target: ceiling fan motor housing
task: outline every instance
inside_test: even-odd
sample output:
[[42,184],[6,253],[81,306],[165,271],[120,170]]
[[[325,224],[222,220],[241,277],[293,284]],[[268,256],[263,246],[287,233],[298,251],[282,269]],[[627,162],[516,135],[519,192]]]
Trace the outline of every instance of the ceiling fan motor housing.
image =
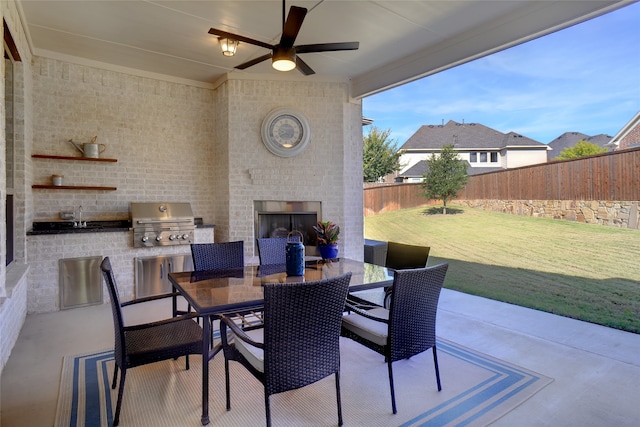
[[296,66],[296,57],[295,48],[292,47],[288,48],[278,45],[273,49],[272,66],[276,69],[280,71],[288,71],[293,70]]

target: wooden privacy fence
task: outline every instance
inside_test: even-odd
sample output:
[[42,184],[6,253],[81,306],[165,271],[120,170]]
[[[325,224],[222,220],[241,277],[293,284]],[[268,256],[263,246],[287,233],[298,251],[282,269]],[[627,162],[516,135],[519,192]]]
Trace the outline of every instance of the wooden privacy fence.
[[[470,176],[468,184],[458,195],[458,200],[601,200],[640,201],[640,147],[577,159],[559,161]],[[365,187],[364,192],[364,216],[382,212],[439,203],[439,201],[428,201],[422,194],[420,183],[407,183]]]
[[421,190],[420,183],[393,184],[364,187],[363,203],[364,207],[364,216],[373,215],[379,213],[414,207],[435,203],[435,201],[430,201],[421,195]]

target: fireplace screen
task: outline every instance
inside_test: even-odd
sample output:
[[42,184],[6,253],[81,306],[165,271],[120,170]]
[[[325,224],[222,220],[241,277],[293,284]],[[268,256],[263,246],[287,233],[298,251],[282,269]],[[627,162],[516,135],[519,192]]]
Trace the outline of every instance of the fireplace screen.
[[317,237],[313,227],[321,217],[320,206],[320,202],[288,202],[266,201],[254,201],[256,216],[256,238],[283,237],[287,237],[291,231],[299,231],[303,237],[303,243],[305,247],[315,247],[317,244]]
[[303,236],[303,244],[306,246],[316,246],[317,243],[316,234],[312,227],[317,223],[317,213],[298,213],[292,214],[284,213],[270,214],[264,213],[259,215],[259,233],[258,238],[273,237],[287,237],[291,231],[299,231]]

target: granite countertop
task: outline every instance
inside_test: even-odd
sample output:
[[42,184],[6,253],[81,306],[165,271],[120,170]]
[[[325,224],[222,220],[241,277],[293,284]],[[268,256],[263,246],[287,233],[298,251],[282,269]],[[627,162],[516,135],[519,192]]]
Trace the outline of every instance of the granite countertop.
[[110,220],[108,221],[86,221],[86,227],[80,227],[74,226],[74,221],[51,221],[33,222],[33,228],[27,232],[27,235],[47,235],[58,234],[108,232],[128,232],[131,228],[131,220]]
[[[33,222],[33,228],[27,232],[27,235],[52,235],[61,234],[84,233],[107,232],[127,232],[131,230],[132,226],[130,220],[109,220],[105,221],[86,221],[86,227],[74,227],[73,221],[47,221]],[[214,228],[215,224],[204,224],[200,223],[196,223],[196,228]]]

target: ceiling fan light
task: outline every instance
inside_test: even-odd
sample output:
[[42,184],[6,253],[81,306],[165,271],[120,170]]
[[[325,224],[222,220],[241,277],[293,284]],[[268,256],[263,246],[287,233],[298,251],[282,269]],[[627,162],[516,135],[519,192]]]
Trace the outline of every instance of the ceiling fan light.
[[296,66],[296,56],[294,48],[285,49],[278,46],[274,51],[272,58],[272,67],[279,71],[288,71],[293,70]]
[[236,52],[239,42],[236,40],[228,38],[224,38],[220,37],[219,42],[222,52],[223,56],[234,56]]

